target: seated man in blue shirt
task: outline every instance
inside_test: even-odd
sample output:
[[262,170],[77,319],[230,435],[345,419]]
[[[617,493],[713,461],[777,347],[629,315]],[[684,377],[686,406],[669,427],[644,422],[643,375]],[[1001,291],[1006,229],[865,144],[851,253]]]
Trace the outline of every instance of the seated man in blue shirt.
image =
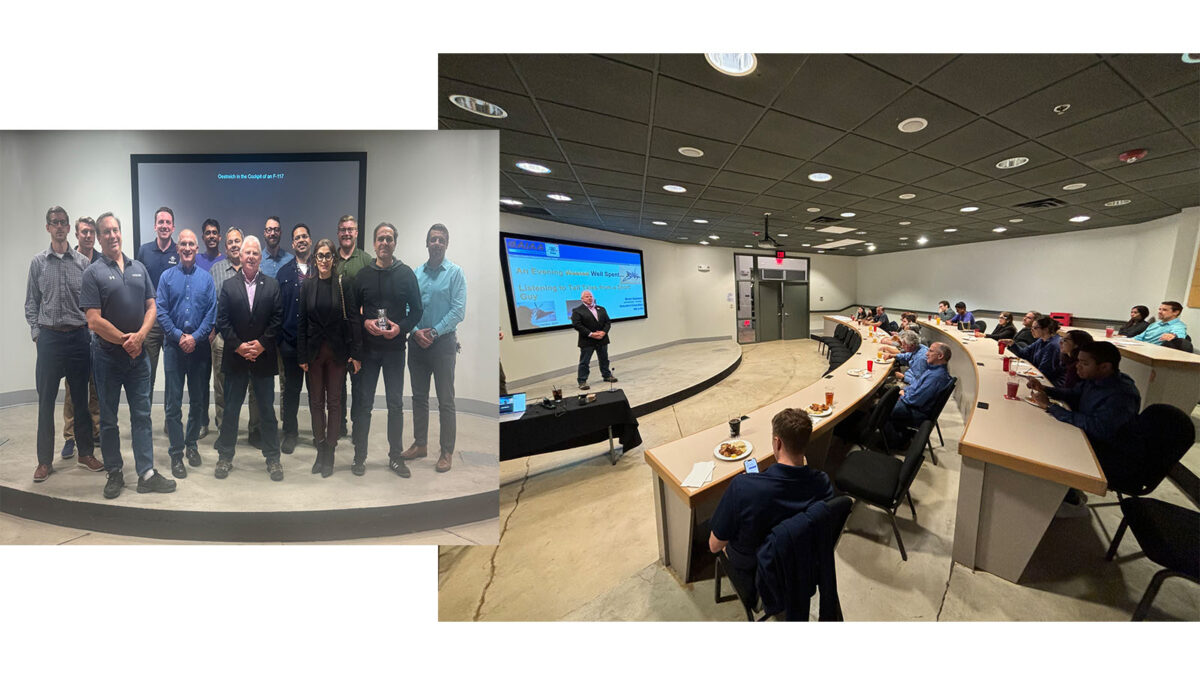
[[[1137,470],[1135,458],[1128,455],[1128,451],[1119,451],[1114,448],[1120,431],[1136,419],[1140,406],[1140,395],[1131,377],[1119,371],[1120,353],[1112,343],[1103,340],[1079,347],[1076,371],[1081,381],[1071,388],[1048,387],[1031,377],[1028,381],[1033,402],[1043,408],[1056,419],[1077,426],[1085,432],[1107,477],[1128,475],[1131,470]],[[1051,403],[1050,399],[1060,400],[1070,406],[1070,410],[1056,403]]]
[[907,371],[902,374],[898,371],[895,372],[896,377],[902,380],[901,386],[908,386],[917,381],[927,368],[928,348],[920,343],[920,338],[914,331],[906,330],[901,332],[896,336],[900,344],[899,348],[888,346],[881,346],[880,350],[890,354],[894,354],[897,365],[908,366]]
[[932,409],[940,392],[949,384],[950,378],[946,365],[951,356],[950,348],[942,343],[933,343],[928,347],[925,358],[926,368],[917,378],[902,391],[883,430],[889,448],[901,448],[906,439],[900,430],[916,426],[923,420],[932,419],[936,411]]
[[754,579],[757,562],[757,550],[775,525],[807,508],[813,503],[827,500],[834,495],[830,479],[824,472],[806,466],[805,449],[812,432],[812,420],[802,409],[790,408],[777,413],[772,420],[772,445],[775,462],[761,474],[743,474],[735,477],[723,495],[711,520],[710,551],[716,553],[725,550],[731,564],[730,579],[744,592],[754,588]]
[[1158,321],[1150,325],[1141,333],[1134,337],[1134,339],[1155,344],[1164,344],[1179,338],[1187,338],[1187,330],[1185,324],[1178,318],[1182,311],[1182,305],[1175,301],[1164,301],[1158,308]]
[[968,326],[973,327],[974,323],[973,313],[967,310],[966,302],[958,301],[955,306],[956,314],[950,319],[951,323],[958,325],[965,322]]

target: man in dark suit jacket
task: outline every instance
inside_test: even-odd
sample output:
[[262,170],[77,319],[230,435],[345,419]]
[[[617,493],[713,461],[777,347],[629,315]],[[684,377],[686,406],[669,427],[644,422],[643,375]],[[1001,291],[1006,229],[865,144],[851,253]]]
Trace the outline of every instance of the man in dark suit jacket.
[[572,325],[579,333],[578,346],[581,351],[577,377],[578,385],[581,390],[589,389],[587,382],[589,374],[589,365],[593,352],[597,354],[601,373],[605,382],[618,382],[609,369],[608,351],[610,320],[604,308],[596,304],[592,292],[584,290],[581,296],[582,304],[574,308],[571,319]]
[[224,340],[223,372],[225,379],[225,407],[219,437],[215,444],[219,456],[214,475],[219,479],[225,478],[231,469],[237,440],[240,411],[249,385],[253,387],[259,412],[262,437],[262,450],[271,480],[282,481],[283,474],[279,459],[278,425],[274,410],[274,379],[277,372],[277,341],[282,321],[282,309],[279,286],[276,280],[260,272],[261,245],[255,236],[244,239],[241,251],[242,271],[222,284],[218,300],[217,326]]

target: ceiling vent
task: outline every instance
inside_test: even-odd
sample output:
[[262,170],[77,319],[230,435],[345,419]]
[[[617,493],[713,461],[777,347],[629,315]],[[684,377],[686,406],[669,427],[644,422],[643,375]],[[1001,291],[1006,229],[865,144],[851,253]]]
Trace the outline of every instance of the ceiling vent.
[[826,216],[822,216],[811,220],[810,222],[815,223],[834,223],[841,222],[843,219],[832,217]]
[[1066,202],[1055,198],[1048,198],[1027,202],[1015,205],[1014,208],[1025,209],[1043,209],[1054,208],[1066,205]]

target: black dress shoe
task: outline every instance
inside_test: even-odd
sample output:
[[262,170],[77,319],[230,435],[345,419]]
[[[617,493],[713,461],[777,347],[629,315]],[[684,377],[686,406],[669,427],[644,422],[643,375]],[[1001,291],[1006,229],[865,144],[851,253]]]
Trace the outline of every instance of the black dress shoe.
[[353,461],[351,468],[352,473],[357,476],[363,476],[365,473],[365,458],[356,458]]
[[277,482],[283,480],[283,471],[279,460],[269,459],[266,462],[266,467],[271,479],[272,480]]
[[399,476],[405,478],[410,478],[411,473],[404,460],[399,458],[390,460],[389,464],[389,468]]
[[316,474],[321,473],[325,460],[325,453],[324,444],[318,441],[317,446],[317,452],[314,464],[311,470],[311,474]]
[[167,479],[156,470],[149,479],[145,479],[140,476],[138,481],[137,492],[142,493],[156,492],[159,493],[170,493],[175,491],[176,487],[176,481]]
[[184,465],[183,457],[171,457],[171,472],[175,478],[183,479],[187,477],[187,471]]
[[189,448],[185,450],[185,456],[191,466],[198,467],[202,465],[202,461],[197,449],[195,448]]
[[209,425],[204,425],[201,429],[198,435],[198,439],[202,439],[206,437],[209,433]]
[[118,471],[113,471],[108,473],[107,481],[103,491],[103,496],[107,499],[113,499],[120,495],[121,490],[123,489],[125,484],[123,474]]
[[280,445],[280,452],[284,454],[292,454],[298,442],[298,436],[296,435],[289,434],[284,436]]
[[222,458],[217,461],[214,474],[217,479],[223,479],[228,476],[232,468],[232,464],[231,460]]

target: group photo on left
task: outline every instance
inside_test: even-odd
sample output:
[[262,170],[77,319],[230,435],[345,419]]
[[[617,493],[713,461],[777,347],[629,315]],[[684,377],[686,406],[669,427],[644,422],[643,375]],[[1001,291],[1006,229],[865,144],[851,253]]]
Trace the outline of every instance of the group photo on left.
[[404,132],[0,131],[0,226],[10,244],[0,336],[6,367],[0,370],[0,515],[6,544],[224,542],[299,542],[493,544],[498,540],[498,457],[495,385],[490,365],[497,360],[497,250],[474,244],[497,236],[496,131]]

